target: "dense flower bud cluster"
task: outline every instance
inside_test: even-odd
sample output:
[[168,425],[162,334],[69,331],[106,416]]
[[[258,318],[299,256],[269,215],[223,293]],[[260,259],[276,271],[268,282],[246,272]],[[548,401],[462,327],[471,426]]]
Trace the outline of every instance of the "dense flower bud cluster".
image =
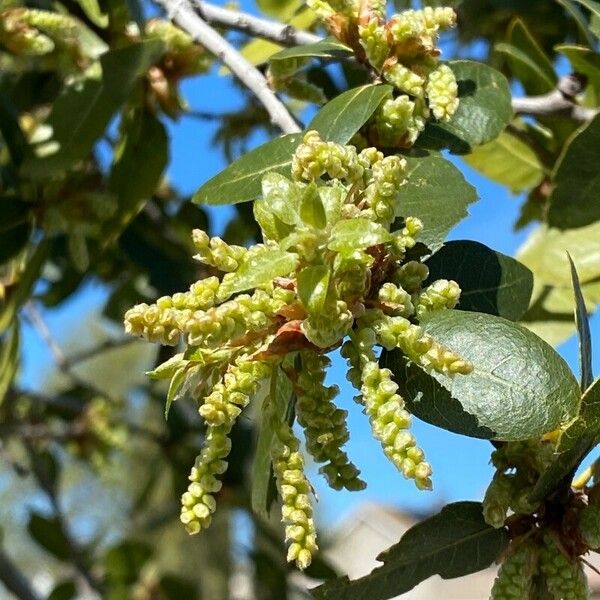
[[[125,314],[126,332],[169,345],[186,344],[186,350],[155,370],[153,377],[171,377],[170,400],[181,390],[197,399],[206,428],[205,444],[190,475],[191,484],[183,496],[181,519],[192,534],[209,525],[230,447],[229,434],[237,418],[260,389],[270,388],[261,413],[280,438],[272,457],[290,547],[288,558],[305,569],[316,547],[309,490],[298,442],[281,410],[272,410],[279,377],[287,377],[298,401],[288,407],[305,431],[307,448],[334,489],[360,490],[365,486],[342,447],[349,438],[345,412],[333,404],[338,388],[325,386],[326,353],[340,347],[350,364],[349,378],[361,392],[360,400],[387,457],[422,490],[431,488],[431,468],[408,428],[411,419],[389,370],[378,366],[377,347],[396,348],[421,367],[451,376],[469,374],[471,365],[432,338],[418,324],[419,315],[453,307],[460,293],[455,283],[442,280],[423,288],[428,269],[408,256],[424,224],[418,219],[400,214],[399,191],[406,178],[406,162],[397,156],[386,157],[374,148],[358,149],[322,140],[317,132],[308,131],[292,158],[291,179],[272,172],[262,179],[262,197],[254,205],[255,216],[263,232],[263,243],[247,248],[236,247],[196,230],[193,237],[200,261],[221,272],[219,277],[210,277],[193,285],[188,292],[159,299],[154,305],[138,305]],[[270,377],[272,386],[260,385]]]
[[535,571],[537,556],[537,548],[532,543],[524,542],[511,554],[507,557],[500,568],[491,591],[491,600],[523,600],[529,598],[533,582],[533,575]]
[[548,590],[552,600],[587,600],[589,596],[588,591],[587,580],[580,561],[569,559],[558,545],[554,536],[548,533],[544,537],[543,543],[540,552],[540,570],[545,575]]
[[197,229],[192,231],[192,239],[195,247],[199,253],[193,257],[203,263],[225,272],[236,271],[247,251],[247,249],[243,247],[228,244],[218,237],[211,238],[202,230]]
[[326,478],[331,488],[339,490],[344,488],[351,491],[364,489],[365,484],[358,476],[360,472],[349,460],[347,454],[340,449],[349,438],[346,422],[347,412],[335,406],[332,400],[339,392],[337,386],[325,386],[324,381],[330,361],[326,357],[305,351],[302,355],[302,369],[296,383],[296,410],[298,422],[303,426],[306,438],[306,447],[316,463],[327,463],[318,469]]
[[375,74],[394,86],[394,91],[380,106],[367,130],[369,136],[382,146],[393,147],[409,147],[413,145],[431,116],[439,121],[449,121],[458,109],[458,86],[452,70],[439,62],[440,51],[437,45],[439,32],[454,27],[457,16],[451,7],[426,7],[421,10],[407,10],[386,20],[386,0],[369,1],[349,0],[342,2],[319,0],[312,0],[308,4],[340,40],[354,49],[357,58],[366,64]]
[[285,525],[285,532],[286,540],[291,542],[288,548],[287,561],[295,561],[299,569],[306,569],[310,564],[314,553],[318,548],[316,542],[316,533],[313,518],[313,509],[309,494],[311,490],[310,485],[304,473],[304,459],[299,450],[299,442],[288,425],[283,425],[277,430],[278,441],[272,450],[273,469],[275,474],[277,487],[282,500],[282,519]]

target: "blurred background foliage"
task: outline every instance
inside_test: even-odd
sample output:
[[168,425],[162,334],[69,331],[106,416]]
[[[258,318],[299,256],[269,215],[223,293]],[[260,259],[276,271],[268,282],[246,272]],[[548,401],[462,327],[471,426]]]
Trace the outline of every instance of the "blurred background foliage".
[[[186,289],[205,272],[192,258],[191,229],[197,227],[215,233],[207,212],[190,202],[164,174],[170,160],[169,122],[191,117],[214,123],[213,149],[232,161],[262,137],[277,135],[265,112],[244,89],[235,87],[241,109],[201,113],[189,110],[179,87],[182,80],[220,70],[211,57],[169,25],[152,4],[136,0],[0,1],[0,465],[0,499],[3,535],[0,547],[0,582],[23,598],[49,597],[53,600],[97,596],[113,599],[226,598],[239,572],[247,583],[244,597],[268,598],[305,597],[306,585],[286,564],[278,524],[252,516],[248,498],[249,456],[254,437],[251,419],[236,428],[230,470],[226,474],[216,523],[200,536],[188,537],[178,521],[179,499],[204,433],[192,403],[178,402],[164,421],[164,385],[146,379],[143,373],[168,358],[172,349],[159,350],[122,337],[122,313],[132,305]],[[526,194],[516,228],[537,223],[518,256],[536,275],[535,299],[524,322],[552,344],[573,334],[572,299],[564,249],[580,260],[580,278],[591,310],[600,300],[600,214],[572,228],[557,228],[547,210],[561,160],[579,161],[565,153],[582,124],[568,117],[517,118],[498,139],[463,157],[467,164],[514,193]],[[464,0],[460,2],[415,2],[395,0],[396,9],[422,5],[455,4],[460,27],[443,42],[447,57],[473,57],[488,62],[509,77],[516,93],[541,94],[554,90],[559,74],[575,71],[588,81],[580,100],[584,106],[597,107],[600,90],[600,62],[595,35],[600,29],[598,3],[570,0]],[[101,286],[103,300],[97,314],[73,321],[57,342],[45,319],[54,309],[68,306],[87,284]],[[256,12],[318,32],[314,17],[300,0],[256,0]],[[365,76],[346,65],[335,71],[314,64],[306,74],[330,99]],[[29,327],[50,350],[53,363],[36,365],[41,385],[32,386],[22,372],[24,329]],[[231,243],[246,244],[257,238],[250,205],[235,205],[222,235]],[[254,64],[263,66],[278,46],[233,32],[228,36]],[[315,561],[307,576],[322,579],[335,574],[324,559]],[[589,144],[590,161],[600,157],[600,128]],[[310,107],[288,98],[291,111],[301,119]]]

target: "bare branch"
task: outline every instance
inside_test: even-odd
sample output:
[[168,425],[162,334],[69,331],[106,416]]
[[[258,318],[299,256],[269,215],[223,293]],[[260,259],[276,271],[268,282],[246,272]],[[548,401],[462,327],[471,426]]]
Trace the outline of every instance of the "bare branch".
[[600,110],[581,106],[576,103],[576,96],[583,91],[585,84],[584,80],[576,75],[570,75],[560,78],[556,88],[547,94],[536,96],[517,98],[512,98],[512,106],[515,114],[524,114],[541,117],[546,116],[564,116],[579,122],[587,122],[597,115]]
[[246,33],[252,36],[262,38],[284,46],[291,46],[304,45],[318,42],[322,39],[317,35],[297,29],[290,25],[267,20],[246,13],[217,6],[202,0],[191,0],[198,13],[207,23]]
[[41,600],[41,596],[35,593],[29,582],[25,576],[7,555],[0,549],[0,580],[8,590],[21,600]]
[[226,40],[214,29],[198,16],[186,0],[154,0],[166,10],[171,19],[197,42],[218,58],[257,98],[263,105],[269,114],[273,124],[286,134],[301,132],[300,128],[285,106],[270,88],[266,79],[261,72],[249,62]]

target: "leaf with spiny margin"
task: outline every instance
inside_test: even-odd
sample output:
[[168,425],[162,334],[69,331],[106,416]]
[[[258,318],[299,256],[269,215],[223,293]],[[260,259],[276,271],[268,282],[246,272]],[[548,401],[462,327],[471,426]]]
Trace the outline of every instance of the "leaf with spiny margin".
[[289,275],[294,269],[298,262],[298,254],[287,252],[275,247],[258,246],[251,249],[247,252],[237,270],[233,273],[228,273],[224,278],[219,288],[218,294],[219,298],[224,299],[235,293],[244,291],[268,284],[277,277]]
[[336,38],[332,37],[328,37],[315,43],[287,48],[278,52],[270,57],[270,61],[276,61],[301,58],[343,59],[353,55],[353,50],[342,43]]
[[411,412],[421,419],[444,429],[472,437],[509,441],[524,440],[542,435],[563,425],[575,416],[579,407],[580,391],[577,382],[566,363],[554,349],[522,326],[497,316],[465,311],[450,310],[435,313],[427,320],[421,322],[425,333],[441,344],[472,363],[474,371],[467,375],[448,376],[434,372],[429,373],[404,359],[399,352],[384,354],[381,363],[391,369]]
[[39,155],[27,156],[21,167],[21,171],[29,177],[46,178],[56,176],[56,172],[71,168],[79,161],[87,157],[117,111],[127,99],[136,82],[145,74],[148,69],[163,53],[164,45],[158,40],[148,40],[107,52],[100,57],[101,73],[96,77],[89,77],[82,83],[66,86],[63,92],[56,100],[46,123],[52,130],[52,138],[37,145],[33,150]]
[[532,502],[538,502],[546,498],[559,488],[566,483],[570,484],[570,480],[581,462],[600,439],[600,379],[597,379],[584,393],[581,399],[580,411],[578,417],[574,419],[562,433],[555,451],[553,461],[545,470],[536,484],[530,496]]
[[598,168],[600,161],[600,114],[576,131],[565,147],[561,156],[557,162],[554,177],[555,186],[549,199],[548,222],[551,226],[561,229],[581,227],[600,220],[600,172]]
[[552,62],[538,44],[523,21],[515,17],[508,29],[508,44],[496,44],[495,50],[506,53],[512,74],[521,81],[527,94],[532,95],[537,95],[549,92],[555,88],[557,79]]
[[495,138],[502,132],[513,116],[510,88],[507,80],[500,72],[484,64],[471,61],[459,60],[447,62],[455,74],[458,85],[459,106],[456,113],[448,123],[434,122],[430,121],[417,141],[416,146],[435,149],[449,148],[452,153],[466,154],[475,146],[487,143]]
[[302,303],[309,313],[316,314],[322,312],[326,302],[329,285],[330,275],[330,269],[324,265],[315,265],[306,267],[299,272],[297,278],[297,285],[298,295]]
[[449,231],[464,218],[468,216],[468,205],[479,199],[475,188],[468,183],[459,169],[441,155],[435,153],[431,153],[426,156],[407,156],[406,183],[399,189],[396,216],[415,216],[423,221],[424,229],[417,239],[434,251],[441,247]]
[[351,89],[341,94],[323,106],[308,125],[307,130],[317,130],[324,140],[344,144],[348,143],[354,134],[366,123],[386,97],[390,96],[393,88],[389,85],[375,84],[369,84],[357,88]]
[[474,148],[472,152],[462,157],[468,165],[488,178],[509,188],[511,192],[516,193],[533,188],[541,182],[544,176],[544,166],[534,150],[527,144],[515,136],[507,132],[502,132],[496,139],[486,144]]
[[580,283],[575,265],[570,255],[568,255],[571,270],[573,290],[575,301],[575,321],[578,333],[579,345],[579,354],[581,385],[581,391],[585,390],[593,383],[592,354],[592,346],[590,328],[588,315]]
[[261,195],[261,184],[263,176],[272,171],[289,177],[291,171],[292,155],[302,139],[303,133],[285,135],[274,139],[245,154],[199,188],[191,200],[196,203],[212,205],[233,204],[255,200]]
[[320,600],[351,600],[357,598],[368,598],[372,600],[384,600],[407,592],[423,581],[436,574],[445,579],[460,577],[485,569],[492,564],[510,542],[506,530],[493,528],[486,524],[483,518],[481,502],[456,502],[446,506],[437,514],[417,524],[407,531],[399,542],[379,555],[376,560],[385,563],[362,578],[351,581],[343,577],[327,583],[313,590],[313,595]]
[[364,218],[356,218],[354,219],[344,219],[339,221],[333,226],[330,236],[330,240],[327,246],[329,249],[340,253],[347,256],[352,254],[355,250],[359,250],[387,242],[391,240],[391,235],[383,226],[368,219]]
[[461,289],[461,295],[457,309],[485,313],[499,316],[514,321],[519,320],[528,309],[533,288],[533,275],[529,269],[513,258],[497,252],[478,242],[462,240],[448,242],[427,260],[426,264],[429,270],[428,284],[438,279],[447,279],[456,281]]
[[270,507],[276,495],[276,491],[273,474],[271,451],[277,440],[276,429],[281,423],[289,423],[294,413],[293,400],[294,396],[292,384],[279,365],[272,374],[269,392],[264,399],[260,412],[261,416],[252,470],[252,476],[251,505],[254,512],[268,518]]

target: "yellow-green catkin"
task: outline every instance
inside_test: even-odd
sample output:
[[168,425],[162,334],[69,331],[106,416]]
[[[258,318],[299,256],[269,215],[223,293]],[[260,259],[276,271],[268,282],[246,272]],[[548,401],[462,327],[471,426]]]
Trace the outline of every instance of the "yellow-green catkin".
[[376,343],[375,333],[372,329],[362,328],[353,335],[353,341],[344,343],[342,354],[349,362],[351,366],[348,377],[353,384],[360,389],[361,395],[358,399],[364,405],[366,414],[369,418],[374,436],[380,441],[385,454],[404,476],[414,480],[419,489],[431,489],[431,465],[424,460],[424,452],[416,446],[414,435],[408,431],[411,421],[411,416],[405,408],[403,399],[397,392],[398,386],[392,379],[389,369],[379,367],[372,349]]
[[180,519],[189,533],[194,534],[209,526],[217,504],[214,496],[221,488],[221,481],[217,478],[227,470],[227,460],[231,447],[229,434],[240,412],[249,402],[251,397],[257,390],[262,381],[268,377],[271,372],[271,366],[267,364],[245,358],[239,358],[236,363],[230,366],[220,382],[216,384],[200,408],[200,414],[204,417],[207,427],[204,447],[196,459],[189,478],[191,482],[181,500],[182,506]]
[[205,264],[216,268],[221,271],[230,272],[237,270],[242,260],[247,253],[247,249],[243,247],[228,244],[218,237],[210,238],[203,230],[195,229],[192,233],[192,238],[194,245],[199,253],[193,257]]
[[567,557],[557,543],[553,535],[547,533],[544,537],[542,546],[540,550],[540,570],[545,575],[548,589],[552,600],[587,600],[589,596],[587,578],[583,570],[581,561]]
[[529,598],[533,583],[533,577],[536,568],[537,554],[537,548],[532,544],[527,541],[519,545],[516,550],[505,559],[500,568],[492,588],[490,600],[528,600]]
[[311,563],[313,554],[317,551],[316,532],[313,517],[313,509],[310,497],[311,486],[304,472],[304,460],[300,451],[300,443],[289,426],[281,424],[277,431],[278,440],[272,449],[272,462],[278,491],[282,501],[282,520],[285,525],[285,533],[286,541],[291,542],[288,548],[287,557],[288,562],[294,561],[299,569],[306,569]]
[[302,369],[298,376],[296,388],[297,392],[296,411],[298,421],[304,428],[307,449],[316,463],[326,463],[318,469],[324,475],[331,487],[336,490],[345,489],[352,491],[364,489],[366,485],[359,477],[360,472],[350,461],[347,454],[340,448],[350,439],[346,423],[347,412],[335,406],[333,399],[339,392],[338,386],[324,386],[326,370],[330,363],[327,357],[311,352],[302,352]]

